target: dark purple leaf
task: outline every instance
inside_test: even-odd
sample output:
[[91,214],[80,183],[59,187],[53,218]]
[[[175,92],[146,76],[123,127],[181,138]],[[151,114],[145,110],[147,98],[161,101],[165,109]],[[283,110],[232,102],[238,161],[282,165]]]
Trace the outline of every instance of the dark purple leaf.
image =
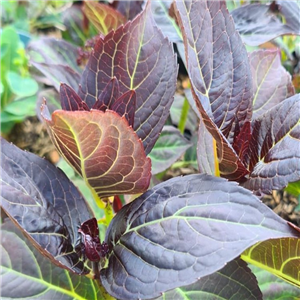
[[253,111],[253,118],[255,119],[277,104],[289,97],[294,95],[295,91],[291,80],[291,76],[284,68],[281,64],[280,52],[277,50],[259,50],[250,53],[250,63],[253,80],[254,88]]
[[95,261],[96,262],[100,261],[101,257],[100,254],[101,248],[101,244],[99,236],[99,231],[98,224],[96,218],[92,218],[82,223],[78,231],[79,232],[83,235],[85,248],[84,249],[85,254],[87,258],[91,261]]
[[80,81],[80,75],[82,71],[77,64],[78,51],[76,47],[63,40],[60,40],[52,38],[41,38],[31,42],[28,46],[27,51],[30,57],[30,63],[45,75],[49,79],[50,79],[54,87],[59,91],[61,83],[66,83],[74,89],[78,89],[78,84]]
[[227,264],[220,270],[210,275],[205,276],[196,282],[190,285],[177,288],[167,292],[161,297],[157,298],[157,300],[184,300],[207,299],[238,299],[257,300],[262,299],[262,294],[258,286],[256,278],[243,260],[237,258]]
[[103,111],[104,111],[108,108],[110,108],[119,97],[119,85],[118,80],[114,76],[108,83],[100,94],[97,100],[93,106],[92,107],[93,109],[97,109]]
[[115,101],[115,102],[110,109],[116,112],[121,116],[124,116],[128,122],[130,126],[134,127],[134,118],[136,106],[136,94],[134,90],[132,90],[125,93]]
[[54,264],[78,274],[85,274],[89,272],[80,256],[82,245],[80,236],[78,232],[78,228],[83,221],[91,218],[91,214],[85,201],[75,186],[69,180],[61,170],[57,168],[49,162],[33,154],[21,150],[1,138],[1,163],[2,179],[1,186],[2,190],[1,197],[1,207],[14,222],[31,241],[36,248],[44,255],[51,259]]
[[269,193],[273,190],[279,190],[285,187],[290,182],[296,181],[300,179],[300,166],[299,162],[300,156],[300,94],[297,94],[283,101],[253,121],[252,127],[252,138],[249,147],[249,155],[248,160],[250,173],[249,178],[243,185],[258,195]]
[[146,154],[150,152],[167,118],[176,87],[177,68],[176,61],[172,46],[155,25],[151,11],[150,2],[143,12],[133,20],[121,26],[115,31],[111,32],[97,42],[84,71],[79,92],[79,96],[87,103],[89,107],[92,107],[107,84],[114,76],[118,79],[121,95],[130,90],[136,91],[136,109],[134,123],[134,129],[143,142]]
[[247,157],[249,147],[249,143],[251,138],[251,123],[249,122],[245,122],[242,128],[237,136],[235,137],[233,145],[233,148],[243,163],[245,160],[246,155]]
[[100,273],[101,282],[107,291],[114,297],[124,299],[148,299],[160,296],[162,292],[196,282],[199,278],[209,275],[221,269],[227,263],[239,255],[250,246],[258,242],[273,238],[288,237],[300,237],[300,235],[249,191],[232,182],[228,182],[224,179],[205,175],[190,175],[169,180],[158,185],[122,208],[109,225],[106,238],[110,251],[108,256],[109,262],[107,267],[102,269]]
[[286,21],[285,25],[277,16],[277,11],[272,9],[274,6],[262,3],[255,3],[239,7],[231,12],[237,29],[242,36],[245,43],[252,46],[258,46],[281,35],[292,34],[300,34],[300,23],[299,19],[300,9],[298,2],[288,0],[290,1],[275,1],[275,3],[280,4],[279,9]]
[[124,16],[125,16],[127,20],[131,20],[137,16],[142,10],[142,7],[145,2],[146,1],[140,0],[137,1],[133,0],[122,0],[120,1],[114,1],[113,3],[113,7],[114,7]]
[[82,110],[89,111],[89,108],[86,103],[82,101],[78,95],[71,87],[66,84],[62,83],[60,87],[60,98],[61,106],[63,110],[71,111],[75,111]]
[[186,57],[189,77],[196,96],[195,100],[200,109],[201,114],[207,114],[213,121],[221,131],[224,136],[232,142],[236,121],[242,127],[244,122],[251,120],[252,98],[252,81],[247,52],[237,31],[235,30],[234,23],[226,7],[225,1],[179,1],[175,1],[176,7],[175,12],[182,31],[185,45]]
[[1,264],[1,299],[59,299],[63,300],[86,299],[92,300],[105,299],[104,294],[100,290],[96,281],[84,276],[79,276],[57,266],[39,252],[12,222],[6,219],[1,225],[0,248],[1,254],[0,258]]

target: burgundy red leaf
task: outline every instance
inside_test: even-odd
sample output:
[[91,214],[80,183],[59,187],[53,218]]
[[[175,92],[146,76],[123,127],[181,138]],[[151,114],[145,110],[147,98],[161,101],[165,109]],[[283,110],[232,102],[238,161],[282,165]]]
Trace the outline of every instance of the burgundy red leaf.
[[82,110],[88,111],[89,109],[86,103],[82,101],[78,95],[71,87],[66,84],[61,84],[60,89],[60,98],[61,106],[63,110],[71,111],[75,111]]
[[125,93],[120,97],[117,100],[112,106],[111,109],[112,110],[116,112],[121,116],[124,116],[127,120],[130,126],[134,127],[134,120],[136,104],[136,94],[134,90]]
[[81,88],[78,95],[86,102],[89,107],[93,106],[101,93],[110,80],[115,76],[119,82],[120,94],[122,95],[130,90],[134,90],[136,94],[136,108],[134,122],[134,129],[143,143],[147,155],[150,152],[161,131],[164,124],[169,114],[169,110],[172,103],[176,87],[177,71],[177,64],[172,45],[162,34],[155,24],[151,11],[150,2],[146,5],[145,10],[132,21],[120,26],[116,31],[112,31],[103,38],[98,40],[86,66],[81,81]]
[[98,97],[97,101],[95,103],[92,107],[93,109],[97,109],[103,111],[104,111],[108,108],[110,108],[119,97],[119,85],[118,80],[114,76],[108,83]]

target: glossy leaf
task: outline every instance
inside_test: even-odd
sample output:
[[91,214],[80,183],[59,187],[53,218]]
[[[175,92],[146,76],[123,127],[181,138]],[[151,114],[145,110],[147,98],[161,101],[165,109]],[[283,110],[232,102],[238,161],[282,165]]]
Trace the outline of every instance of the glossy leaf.
[[68,111],[79,111],[77,110],[89,111],[89,108],[85,102],[81,100],[77,93],[69,86],[66,84],[62,83],[60,87],[60,100],[62,109]]
[[250,265],[251,270],[255,275],[258,281],[261,290],[263,294],[263,299],[266,300],[282,299],[283,300],[299,300],[299,288],[290,284],[269,272],[260,268]]
[[176,86],[176,79],[177,73],[176,58],[173,52],[172,46],[155,25],[151,12],[150,3],[148,3],[144,11],[132,21],[127,22],[124,26],[119,27],[116,31],[111,32],[97,42],[84,71],[79,92],[79,96],[87,103],[89,107],[93,106],[96,100],[107,84],[114,76],[118,79],[120,91],[121,95],[130,90],[134,90],[136,94],[136,107],[134,123],[134,129],[143,142],[146,154],[150,152],[167,118],[172,101]]
[[151,175],[151,161],[146,156],[143,149],[143,145],[124,117],[121,117],[115,112],[108,110],[104,112],[96,110],[71,112],[58,110],[53,113],[51,118],[47,112],[47,108],[44,104],[42,114],[48,127],[48,131],[54,144],[60,153],[84,179],[87,184],[98,197],[111,196],[117,194],[131,194],[144,192],[148,187]]
[[[299,19],[300,9],[299,2],[291,0],[287,1],[276,1],[272,4],[256,3],[241,6],[231,12],[237,29],[241,35],[245,43],[252,46],[258,46],[281,35],[292,34],[300,34],[300,23]],[[286,20],[286,24],[283,23],[277,16],[278,10]]]
[[221,131],[225,138],[232,138],[235,129],[234,124],[237,123],[242,127],[244,122],[250,121],[251,117],[252,99],[252,84],[251,73],[246,50],[238,33],[235,29],[233,21],[226,7],[225,1],[181,1],[177,0],[175,10],[183,35],[188,68],[188,72],[195,95],[194,99],[202,115],[207,114],[213,121]]
[[45,299],[82,300],[89,299],[93,300],[102,299],[107,299],[103,293],[102,295],[96,282],[84,276],[79,276],[65,270],[54,265],[37,250],[32,245],[21,233],[15,226],[6,220],[1,226],[1,241],[0,245],[1,255],[0,259],[1,261],[0,269],[1,279],[1,295],[2,299]]
[[250,172],[249,179],[242,185],[253,191],[258,195],[269,193],[273,190],[279,190],[283,188],[290,182],[296,181],[300,179],[300,163],[299,165],[300,154],[299,150],[300,144],[300,93],[287,99],[274,107],[261,116],[254,120],[252,124],[252,138],[249,145],[249,168]]
[[281,63],[280,53],[276,50],[259,50],[250,53],[249,55],[254,87],[253,112],[253,118],[255,119],[277,104],[295,94],[295,91],[292,83],[291,76],[284,68]]
[[275,275],[292,284],[297,286],[300,290],[300,274],[299,270],[300,262],[300,238],[283,238],[279,239],[273,239],[266,241],[261,242],[251,247],[245,251],[242,255],[242,259],[250,263],[268,271]]
[[160,296],[161,293],[174,288],[187,285],[196,282],[199,278],[216,272],[254,243],[272,238],[289,237],[299,237],[298,233],[291,229],[284,220],[279,217],[250,192],[244,189],[236,184],[223,179],[206,175],[190,175],[169,180],[158,185],[121,209],[111,222],[107,232],[106,240],[110,250],[108,267],[101,270],[100,276],[103,286],[112,296],[123,299],[147,299]]
[[137,16],[142,10],[142,7],[145,1],[141,0],[136,0],[138,1],[132,0],[123,0],[119,1],[113,1],[113,7],[115,7],[122,15],[126,17],[127,20],[131,20]]
[[77,230],[81,223],[86,220],[91,218],[91,214],[87,205],[75,186],[70,182],[63,172],[47,161],[33,154],[20,150],[15,146],[6,142],[2,137],[1,142],[1,165],[2,177],[1,186],[2,190],[1,197],[1,207],[41,253],[51,259],[54,264],[72,271],[78,274],[85,274],[90,271],[85,267],[80,253],[82,245],[80,236]]
[[125,23],[126,19],[123,15],[113,8],[105,4],[100,3],[93,1],[84,1],[83,10],[87,17],[89,19],[99,32],[105,35],[111,30],[115,29],[122,24]]
[[157,174],[167,169],[182,156],[185,152],[192,144],[186,139],[182,136],[179,130],[171,126],[165,126],[163,130],[154,147],[149,155],[151,159],[152,163],[152,174]]
[[31,42],[28,46],[27,51],[30,57],[30,63],[46,76],[51,82],[58,92],[60,89],[60,83],[62,82],[67,84],[74,89],[78,89],[78,83],[80,82],[80,78],[81,70],[77,64],[77,60],[78,52],[77,48],[71,44],[65,41],[52,38],[41,38]]
[[104,258],[108,251],[106,243],[102,245],[99,236],[99,230],[97,220],[96,218],[92,218],[82,223],[78,231],[79,232],[80,232],[84,239],[84,255],[91,261],[95,262],[99,262],[101,258]]
[[177,288],[174,290],[166,292],[165,294],[157,299],[162,300],[182,300],[205,299],[209,300],[218,299],[244,299],[251,300],[249,299],[257,300],[262,299],[262,294],[259,288],[255,277],[245,262],[238,258],[227,264],[219,271],[202,278],[193,284],[186,286]]

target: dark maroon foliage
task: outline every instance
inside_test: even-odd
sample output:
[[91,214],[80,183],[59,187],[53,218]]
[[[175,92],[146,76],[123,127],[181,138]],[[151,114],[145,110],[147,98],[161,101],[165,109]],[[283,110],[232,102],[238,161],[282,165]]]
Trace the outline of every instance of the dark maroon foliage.
[[[82,60],[88,59],[83,72],[76,63],[77,49],[70,44],[52,39],[33,42],[29,48],[32,63],[50,80],[59,93],[62,110],[56,110],[51,115],[46,104],[42,104],[42,115],[51,138],[60,154],[84,180],[96,202],[106,212],[102,223],[108,226],[104,241],[100,240],[98,222],[78,190],[62,171],[36,155],[22,151],[1,138],[1,207],[42,255],[59,267],[80,275],[93,275],[98,282],[92,286],[95,298],[105,298],[104,290],[117,299],[184,299],[191,293],[204,298],[208,295],[230,299],[262,299],[262,294],[254,275],[243,260],[256,262],[269,270],[290,261],[276,273],[299,287],[299,249],[300,229],[281,218],[260,201],[257,196],[285,186],[290,182],[300,180],[300,95],[295,93],[290,76],[283,68],[277,51],[260,49],[248,55],[234,21],[241,32],[248,13],[240,9],[230,15],[224,1],[175,0],[172,10],[180,27],[185,47],[187,69],[191,84],[191,106],[196,110],[198,131],[197,155],[200,172],[209,174],[197,174],[175,178],[160,183],[148,190],[151,178],[151,161],[148,156],[157,140],[168,117],[176,86],[177,66],[172,44],[157,26],[154,20],[167,15],[170,3],[157,2],[153,6],[156,12],[153,18],[150,0],[136,17],[143,4],[137,1],[115,1],[112,5],[130,20],[123,24],[124,17],[110,6],[93,2],[84,2],[86,12],[97,28],[104,32],[91,42],[91,53],[81,53]],[[284,33],[299,24],[294,11],[294,0],[290,4],[277,0],[269,6],[252,4],[244,7],[255,13],[251,20],[260,25],[251,29],[252,36],[270,31],[270,36]],[[11,268],[23,260],[22,251],[13,252],[13,244],[19,251],[26,244],[4,224],[3,250],[19,254]],[[276,11],[292,17],[283,25],[270,16],[266,24],[276,24],[280,27],[263,29],[257,18]],[[15,282],[18,273],[27,275],[36,272],[28,262],[31,258],[26,256],[17,272],[4,272],[5,283]],[[159,141],[169,141],[179,135],[178,129],[165,128]],[[169,15],[167,21],[160,20],[160,28],[170,31],[177,26]],[[135,199],[123,207],[120,195],[138,194]],[[41,291],[37,278],[32,284],[33,295],[25,296],[34,298]],[[6,283],[1,291],[10,299],[10,285]],[[6,269],[13,254],[5,252],[4,264]],[[181,138],[181,147],[190,148],[191,143]],[[171,37],[176,44],[182,38],[178,32]],[[84,285],[82,299],[90,299]],[[155,169],[161,171],[167,166],[163,163]],[[168,132],[173,134],[172,138],[163,139]],[[50,280],[55,279],[50,267]],[[174,158],[166,155],[165,162]],[[99,16],[106,20],[102,25]],[[109,224],[114,210],[116,214]]]
[[78,231],[78,232],[82,234],[84,241],[84,247],[83,252],[89,260],[95,262],[99,262],[101,258],[103,258],[107,255],[108,251],[108,247],[106,243],[104,241],[101,245],[101,242],[99,236],[99,231],[97,222],[96,218],[92,218],[82,223]]

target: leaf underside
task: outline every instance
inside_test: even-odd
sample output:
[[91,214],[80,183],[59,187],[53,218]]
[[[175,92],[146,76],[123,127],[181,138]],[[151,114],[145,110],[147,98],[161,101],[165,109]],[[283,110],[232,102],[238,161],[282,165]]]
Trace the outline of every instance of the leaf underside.
[[86,220],[91,218],[91,214],[82,196],[77,189],[69,180],[61,170],[57,168],[49,162],[33,154],[21,150],[1,138],[1,165],[2,177],[1,186],[2,190],[1,197],[1,207],[14,222],[31,241],[43,255],[47,256],[54,264],[78,274],[84,274],[89,273],[89,269],[86,268],[80,252],[82,247],[81,238],[78,229],[81,223]]
[[71,112],[65,111],[55,111],[52,115],[52,120],[47,114],[45,105],[43,115],[46,122],[51,139],[61,154],[69,163],[84,179],[90,188],[100,197],[110,196],[118,194],[132,194],[144,192],[148,187],[151,175],[151,161],[146,156],[141,142],[124,117],[119,116],[116,112],[108,110],[104,112],[96,110]]
[[294,237],[299,235],[290,228],[287,223],[258,200],[251,192],[223,179],[205,175],[192,175],[183,177],[171,179],[154,187],[131,203],[123,207],[111,222],[107,232],[106,240],[110,249],[108,267],[101,270],[100,277],[103,285],[108,292],[115,297],[125,299],[147,299],[159,296],[161,292],[196,282],[198,278],[211,274],[222,268],[225,264],[239,255],[247,248],[257,242],[276,237]]
[[268,271],[296,286],[300,289],[300,272],[299,268],[300,264],[300,238],[282,238],[280,239],[273,239],[256,244],[245,251],[242,255],[242,259],[250,263]]

